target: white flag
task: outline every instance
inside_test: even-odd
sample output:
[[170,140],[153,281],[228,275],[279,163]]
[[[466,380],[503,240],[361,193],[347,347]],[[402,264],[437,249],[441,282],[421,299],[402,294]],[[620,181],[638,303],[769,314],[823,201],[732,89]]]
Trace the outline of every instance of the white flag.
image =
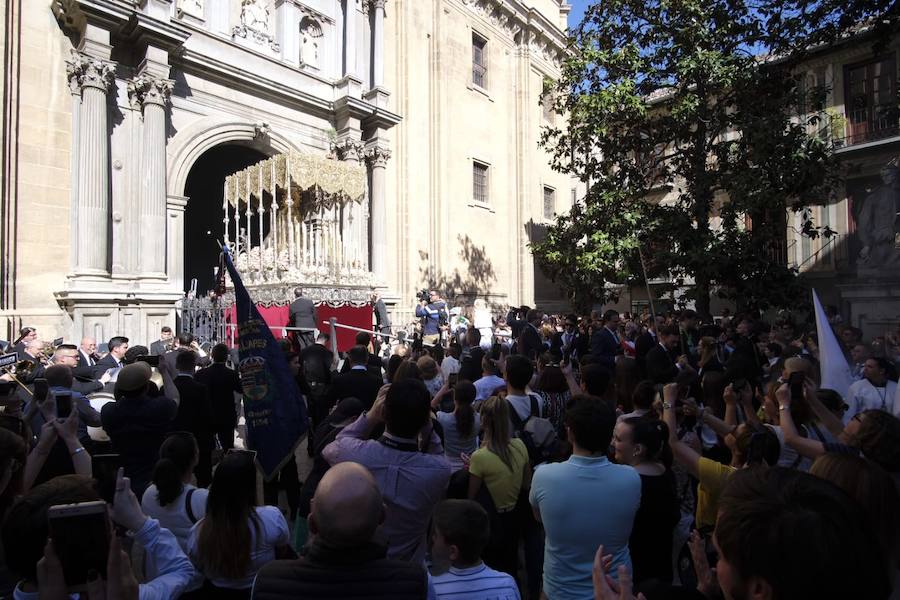
[[812,291],[814,304],[819,350],[819,359],[821,374],[821,387],[825,389],[831,389],[837,392],[846,399],[849,387],[853,381],[850,369],[842,349],[831,327],[815,290]]

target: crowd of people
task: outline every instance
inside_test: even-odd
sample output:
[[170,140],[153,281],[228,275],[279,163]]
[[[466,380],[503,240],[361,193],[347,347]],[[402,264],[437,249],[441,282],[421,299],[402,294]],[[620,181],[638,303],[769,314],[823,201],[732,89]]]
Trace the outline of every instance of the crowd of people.
[[[359,332],[355,346],[335,358],[328,331],[282,344],[309,415],[309,434],[273,480],[262,482],[239,425],[241,384],[230,348],[218,344],[205,352],[187,332],[176,335],[168,328],[147,348],[114,336],[99,357],[94,339],[54,347],[51,355],[35,330],[22,330],[17,374],[2,376],[0,430],[1,594],[17,598],[62,598],[78,590],[93,598],[286,598],[589,599],[900,598],[900,395],[897,391],[898,338],[891,334],[864,343],[860,330],[832,322],[856,381],[844,395],[823,387],[815,329],[782,316],[771,322],[751,313],[703,319],[691,310],[662,314],[551,315],[523,306],[496,317],[484,301],[452,310],[437,291],[429,291],[416,307],[418,334],[398,340],[377,335],[393,331],[377,296],[375,333]],[[67,529],[59,524],[67,506],[83,511],[105,501],[114,527]],[[102,565],[71,548],[101,546]]]

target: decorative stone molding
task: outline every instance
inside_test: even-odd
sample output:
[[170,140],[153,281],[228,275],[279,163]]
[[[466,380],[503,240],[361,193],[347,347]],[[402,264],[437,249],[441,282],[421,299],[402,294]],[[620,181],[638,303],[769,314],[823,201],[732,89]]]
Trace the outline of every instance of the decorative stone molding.
[[127,86],[128,97],[132,108],[136,110],[141,109],[148,104],[153,104],[165,107],[169,102],[174,86],[174,80],[168,79],[156,78],[146,75],[142,75],[134,79],[128,81]]
[[240,25],[233,27],[232,38],[238,37],[251,40],[260,45],[268,45],[275,52],[280,52],[280,46],[271,32],[269,23],[270,11],[264,0],[241,0]]
[[364,154],[366,161],[373,167],[377,167],[384,168],[391,156],[391,152],[389,149],[378,146],[373,146],[365,149]]
[[86,87],[91,87],[102,90],[104,93],[108,92],[115,78],[115,64],[94,58],[73,50],[70,60],[66,61],[67,77],[72,94],[79,92]]
[[265,140],[269,138],[271,132],[271,128],[268,122],[261,121],[254,124],[254,140],[261,141]]
[[331,150],[337,154],[338,159],[343,161],[352,160],[360,161],[363,158],[364,148],[363,144],[356,140],[348,139],[344,139],[331,144]]
[[556,31],[549,31],[531,18],[528,10],[517,2],[506,0],[461,0],[472,12],[489,21],[508,35],[516,40],[517,44],[527,44],[531,51],[559,69],[566,51],[566,39],[564,33],[550,23]]

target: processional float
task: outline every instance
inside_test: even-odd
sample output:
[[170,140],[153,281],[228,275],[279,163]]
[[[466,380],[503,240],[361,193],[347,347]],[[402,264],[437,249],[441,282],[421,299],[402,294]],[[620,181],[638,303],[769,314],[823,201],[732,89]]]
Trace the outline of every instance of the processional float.
[[290,151],[261,161],[227,177],[224,184],[223,217],[225,243],[231,250],[238,270],[257,302],[268,304],[279,304],[293,300],[293,287],[302,287],[306,296],[321,302],[364,302],[375,283],[374,275],[369,271],[369,220],[366,169],[357,164],[299,152]]

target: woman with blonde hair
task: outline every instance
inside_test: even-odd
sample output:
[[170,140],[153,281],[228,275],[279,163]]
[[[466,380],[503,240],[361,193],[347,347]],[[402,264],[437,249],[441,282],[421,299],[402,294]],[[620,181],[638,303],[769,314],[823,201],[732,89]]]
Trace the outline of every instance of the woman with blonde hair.
[[470,457],[468,497],[479,501],[486,509],[491,518],[490,539],[483,555],[484,562],[491,567],[516,577],[518,541],[521,531],[518,515],[515,510],[521,496],[530,487],[531,473],[526,446],[522,440],[512,437],[509,403],[504,399],[494,396],[485,400],[481,406],[481,420],[483,435],[481,447]]
[[437,363],[431,356],[422,356],[416,361],[416,365],[427,388],[431,398],[433,398],[443,386],[444,382],[443,378]]

